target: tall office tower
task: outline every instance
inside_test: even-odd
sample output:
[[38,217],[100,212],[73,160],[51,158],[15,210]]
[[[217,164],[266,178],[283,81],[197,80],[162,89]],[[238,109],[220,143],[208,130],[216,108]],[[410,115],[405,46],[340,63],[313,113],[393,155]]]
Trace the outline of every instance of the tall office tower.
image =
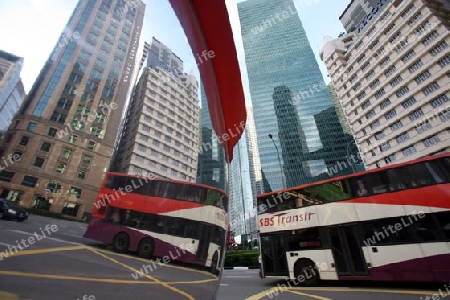
[[450,53],[450,22],[448,16],[450,12],[450,3],[446,1],[415,1],[393,1],[385,5],[385,10],[374,14],[364,30],[359,33],[353,32],[328,42],[322,49],[321,56],[327,67],[364,162],[369,169],[379,167],[393,163],[402,162],[450,150],[450,107],[449,103],[450,79],[449,75]]
[[[328,177],[328,168],[342,160],[346,160],[346,146],[349,142],[342,133],[335,136],[333,148],[325,148],[319,134],[319,129],[313,116],[333,106],[332,101],[292,0],[273,1],[269,0],[249,0],[238,4],[238,7],[251,95],[255,118],[262,172],[266,180],[265,190],[275,190],[314,181]],[[341,171],[342,175],[351,172],[349,168]]]
[[227,189],[226,166],[224,151],[217,138],[211,122],[206,95],[202,84],[200,85],[201,101],[201,118],[200,123],[201,123],[198,161],[197,174],[197,181],[195,182],[212,186],[225,190]]
[[91,211],[101,183],[110,161],[135,63],[138,44],[142,27],[145,5],[139,0],[128,2],[121,0],[80,0],[77,5],[67,25],[8,131],[5,141],[1,146],[2,156],[12,158],[0,175],[1,196],[17,201],[26,206],[33,206],[79,217]]
[[237,235],[248,234],[256,230],[256,213],[253,198],[253,194],[251,180],[249,154],[247,146],[247,140],[246,131],[244,131],[241,138],[233,151],[233,160],[229,166],[230,170],[229,185],[230,188],[228,193],[230,204],[230,220],[231,228],[235,233]]
[[252,178],[252,189],[254,196],[255,206],[256,208],[256,195],[263,193],[262,184],[261,164],[260,161],[257,136],[253,111],[253,106],[247,106],[247,123],[245,128],[247,140],[247,146],[249,154],[250,169]]
[[[165,45],[153,38],[151,45],[147,63],[132,96],[122,131],[118,148],[111,165],[111,171],[187,181],[196,182],[199,130],[198,83],[194,76],[182,73],[183,69],[183,62]],[[170,65],[165,61],[158,59],[160,53],[167,53],[173,58],[169,61]]]
[[238,144],[235,148],[233,153],[234,159],[229,166],[230,170],[229,186],[230,212],[230,223],[234,232],[238,235],[256,233],[257,228],[256,213],[256,195],[262,193],[262,180],[257,144],[256,134],[253,115],[253,111],[251,106],[247,106],[247,122],[244,133]]
[[0,132],[6,131],[23,101],[25,94],[22,82],[20,78],[20,74],[23,64],[23,60],[24,59],[10,53],[0,50]]
[[346,134],[351,134],[351,131],[348,123],[338,97],[335,89],[333,85],[328,83],[328,87],[327,85],[329,91],[336,110],[340,122],[343,129]]

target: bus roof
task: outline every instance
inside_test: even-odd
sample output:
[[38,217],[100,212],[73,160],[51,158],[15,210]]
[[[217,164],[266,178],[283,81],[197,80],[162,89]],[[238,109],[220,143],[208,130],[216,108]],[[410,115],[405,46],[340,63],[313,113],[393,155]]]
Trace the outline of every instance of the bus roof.
[[415,164],[416,163],[438,159],[444,157],[450,157],[450,151],[442,154],[422,157],[417,159],[395,164],[390,165],[379,168],[358,172],[347,175],[339,176],[328,179],[315,182],[311,183],[304,184],[288,188],[267,193],[257,195],[257,198],[270,196],[270,195],[282,193],[317,185],[335,181],[340,180],[357,177],[368,174],[396,168],[407,165]]
[[202,187],[219,191],[224,194],[228,196],[225,191],[219,188],[212,186],[210,186],[193,182],[184,181],[180,180],[176,180],[161,178],[145,176],[128,174],[124,173],[114,172],[106,172],[105,176],[106,178],[106,175],[114,175],[130,177],[137,178],[145,178],[148,180],[157,181],[174,182],[172,183],[186,184],[198,186]]

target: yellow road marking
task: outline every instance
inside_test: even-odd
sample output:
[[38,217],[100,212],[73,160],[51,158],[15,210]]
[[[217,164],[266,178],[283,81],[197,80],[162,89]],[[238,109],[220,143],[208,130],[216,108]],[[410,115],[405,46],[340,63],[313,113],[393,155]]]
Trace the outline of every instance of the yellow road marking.
[[288,292],[317,299],[322,300],[330,300],[330,298],[314,295],[303,293],[303,291],[308,291],[339,292],[361,292],[384,293],[400,294],[421,295],[431,295],[436,293],[436,291],[430,291],[402,290],[386,289],[364,288],[334,287],[336,288],[328,287],[290,287],[285,289],[278,287],[274,287],[264,291],[246,298],[246,300],[258,300],[267,297],[271,294],[276,297],[276,291],[279,294],[283,292]]
[[[114,283],[137,284],[155,284],[155,282],[142,281],[134,280],[124,280],[104,278],[93,278],[81,277],[66,275],[56,275],[46,274],[32,273],[13,271],[0,271],[0,275],[22,276],[27,277],[46,278],[50,279],[67,280],[86,281],[95,282]],[[1,296],[0,299],[4,299]]]
[[282,289],[278,287],[274,287],[251,296],[245,299],[246,300],[258,300],[273,294],[274,297],[278,295],[282,292]]
[[19,256],[24,255],[31,255],[38,254],[55,252],[62,251],[67,251],[85,249],[89,248],[86,246],[68,246],[66,247],[48,248],[44,249],[26,250],[21,250],[17,252],[10,252],[9,257]]
[[113,252],[107,250],[97,249],[96,248],[97,251],[102,252],[106,254],[110,254],[118,256],[148,263],[150,262],[154,262],[160,266],[171,268],[173,268],[187,271],[201,273],[199,274],[207,275],[216,279],[218,279],[219,278],[215,275],[206,271],[192,269],[190,268],[172,265],[166,264],[160,262],[156,262],[155,260],[146,259],[137,257],[130,256],[130,255]]
[[331,298],[322,297],[317,295],[313,295],[300,292],[289,290],[288,291],[288,292],[299,295],[310,297],[315,299],[324,300],[331,300]]
[[[184,296],[190,300],[195,300],[195,298],[189,294],[177,288],[171,286],[167,283],[159,280],[147,274],[142,274],[147,278],[153,280],[154,282],[159,284],[171,290]],[[109,257],[106,255],[98,251],[93,249],[88,249],[91,251],[115,263],[121,266],[134,272],[141,272],[125,264],[118,261],[113,258]]]
[[[193,270],[189,268],[176,266],[172,266],[154,261],[155,260],[147,260],[142,258],[138,258],[105,250],[100,250],[93,247],[85,246],[68,246],[66,247],[48,248],[44,249],[26,250],[22,250],[17,252],[13,252],[9,257],[14,256],[49,253],[61,251],[82,250],[94,250],[127,258],[147,262],[155,262],[160,266],[171,267],[188,271],[196,272],[214,277],[215,278],[210,279],[187,281],[182,281],[168,282],[171,284],[195,284],[211,282],[218,280],[218,277],[205,271]],[[36,277],[64,280],[73,280],[86,281],[110,283],[137,284],[156,284],[156,282],[141,281],[133,280],[123,280],[104,278],[94,278],[71,276],[46,274],[32,273],[9,271],[0,271],[0,275],[4,275]]]
[[210,282],[217,281],[217,279],[206,279],[204,280],[187,281],[170,282],[166,282],[168,283],[173,284],[190,284],[205,283]]
[[333,288],[327,287],[293,287],[289,289],[291,290],[310,291],[317,291],[340,292],[364,292],[387,293],[405,294],[418,295],[428,295],[436,293],[436,291],[430,291],[432,290],[427,291],[405,290],[384,289],[366,288],[361,288],[337,287]]
[[25,299],[21,298],[15,294],[9,293],[4,291],[0,291],[0,299],[5,300],[22,300],[20,299],[24,300]]
[[275,287],[261,292],[257,294],[251,296],[245,299],[246,300],[257,300],[261,299],[265,297],[269,297],[270,299],[269,295],[272,295],[272,297],[278,296],[280,294],[284,292],[290,292],[296,294],[313,298],[321,300],[332,300],[329,298],[327,298],[315,295],[308,294],[289,290],[289,288],[284,289],[280,287]]
[[[7,275],[16,276],[31,277],[64,280],[89,281],[94,282],[114,283],[131,284],[159,284],[156,282],[143,281],[133,280],[125,280],[105,278],[96,278],[82,277],[66,275],[58,275],[35,273],[31,273],[15,271],[0,271],[0,275]],[[211,282],[216,280],[214,279],[207,279],[203,280],[185,281],[167,282],[173,284],[197,284]],[[0,290],[0,296],[2,295]]]

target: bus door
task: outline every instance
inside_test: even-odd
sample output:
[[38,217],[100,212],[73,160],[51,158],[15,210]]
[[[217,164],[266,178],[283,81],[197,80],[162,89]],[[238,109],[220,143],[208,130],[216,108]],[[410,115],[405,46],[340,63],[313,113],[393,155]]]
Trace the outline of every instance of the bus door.
[[327,229],[330,236],[332,253],[334,257],[336,270],[339,276],[369,276],[366,261],[362,249],[359,236],[361,235],[360,228],[355,225],[348,225],[344,226],[340,226]]
[[196,260],[203,261],[207,260],[209,247],[211,241],[212,229],[213,229],[211,225],[203,223],[200,223],[198,229],[198,233],[197,237],[198,241],[196,256]]
[[282,235],[266,235],[264,236],[260,236],[261,246],[261,257],[265,276],[289,276],[286,254],[287,237]]

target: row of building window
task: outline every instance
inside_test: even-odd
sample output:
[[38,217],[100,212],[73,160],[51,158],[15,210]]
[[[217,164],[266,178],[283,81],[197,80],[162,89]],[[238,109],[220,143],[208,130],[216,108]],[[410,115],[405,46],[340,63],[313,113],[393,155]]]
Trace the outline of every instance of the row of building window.
[[[166,165],[157,162],[153,160],[149,160],[142,156],[136,154],[135,158],[137,162],[144,164],[148,164],[150,167],[155,168],[159,165],[159,169],[167,174],[170,170],[171,175],[176,176],[181,175],[183,174],[187,176],[187,175],[172,168],[170,168]],[[193,172],[193,169],[184,164],[181,164],[182,169],[186,171]],[[172,165],[179,167],[180,163],[176,161],[173,161]],[[165,157],[164,161],[168,162],[170,157],[164,156]]]
[[[421,141],[425,147],[430,147],[435,145],[441,142],[441,140],[437,135],[433,135]],[[412,145],[407,147],[400,150],[400,151],[404,157],[409,156],[417,152],[416,146]],[[393,162],[396,161],[397,157],[395,153],[383,159],[387,165]],[[408,139],[409,139],[408,133],[403,135],[398,137],[397,140],[400,139],[400,143]],[[390,143],[386,143],[382,149],[383,145],[380,148],[381,152],[385,151],[390,148],[390,145],[388,146],[385,145]],[[379,162],[377,162],[377,167],[380,167]]]
[[[28,175],[24,175],[20,184],[24,186],[33,188],[37,186],[39,179],[40,178]],[[47,187],[52,193],[59,194],[61,193],[61,184],[53,181],[50,181],[47,186]],[[2,171],[0,173],[0,181],[11,182],[16,172]],[[78,199],[81,198],[82,193],[82,189],[72,186],[71,186],[68,193],[68,197],[73,197]]]
[[[185,161],[192,163],[193,159],[189,156],[185,154],[181,154],[181,152],[166,145],[163,145],[163,150],[168,153],[172,152],[173,149],[173,154],[178,157],[182,156]],[[159,157],[160,153],[162,156],[163,160],[168,161],[170,158],[168,156],[158,152],[157,150],[153,149],[150,148],[151,154],[152,156]],[[137,150],[146,153],[148,149],[145,145],[138,143],[137,144]],[[159,141],[155,141],[154,145],[157,145],[159,148]],[[178,161],[174,160],[178,166]],[[182,165],[184,169],[184,164],[182,164]]]
[[[186,136],[183,136],[180,131],[175,131],[175,134],[176,138],[180,139],[180,141],[183,137],[185,143],[190,145],[194,145],[194,141]],[[171,143],[173,139],[175,145],[179,145],[180,143],[175,139],[167,135],[164,135],[164,140],[170,143]],[[141,127],[144,132],[149,132],[151,131],[151,127],[144,124]],[[162,139],[163,134],[159,131],[154,129],[154,133],[156,137],[161,137]],[[164,127],[162,122],[156,121],[156,127],[161,129]],[[174,131],[171,127],[166,127],[166,132],[170,133],[171,135]],[[189,135],[189,129],[188,131],[185,127],[185,133]],[[184,149],[187,151],[190,151],[188,150]]]
[[[92,162],[93,156],[88,155],[84,153],[82,157],[81,163],[86,166]],[[44,157],[37,156],[34,161],[33,166],[41,168],[45,161]],[[52,144],[48,142],[43,142],[39,150],[43,152],[50,152]],[[58,162],[56,170],[59,173],[64,173],[67,168],[67,164],[63,162]],[[64,147],[63,153],[62,151],[61,157],[66,159],[70,159],[73,151]],[[19,142],[19,146],[27,146],[30,140],[29,136],[22,136]],[[95,142],[90,141],[87,148],[91,150],[95,147]],[[15,154],[22,156],[21,152],[17,151]],[[78,179],[84,179],[81,175],[79,175]]]
[[[418,75],[415,79],[416,83],[419,84],[423,82],[427,79],[431,77],[431,73],[427,70]],[[434,82],[422,90],[426,96],[439,88],[439,83]],[[404,86],[396,92],[398,99],[410,91],[408,86]],[[390,82],[390,84],[393,88],[403,81],[403,78],[399,75]],[[423,64],[420,59],[410,67],[410,72],[416,71]],[[375,98],[379,99],[386,93],[383,88],[375,93]],[[372,90],[380,85],[380,80],[378,79],[369,85]],[[393,66],[384,74],[387,76],[391,75],[395,70],[395,66]],[[365,90],[357,96],[358,100],[362,100],[366,95]],[[365,109],[370,105],[370,101],[363,103],[362,108]],[[359,89],[362,83],[358,83],[354,89]],[[384,105],[379,106],[383,109],[387,103],[384,103]],[[355,115],[357,115],[357,111],[355,111]],[[370,117],[373,115],[369,115],[369,119]]]
[[[30,138],[29,136],[24,135],[20,137],[19,144],[19,145],[24,146],[28,145]],[[51,143],[47,142],[43,142],[40,148],[40,151],[49,152],[51,145]],[[48,131],[47,135],[51,137],[56,137],[58,131],[56,128],[50,127]],[[90,150],[95,150],[96,144],[96,143],[92,141],[88,141],[86,148]],[[35,131],[36,127],[36,123],[32,122],[29,122],[27,129],[30,131]],[[69,142],[72,143],[76,143],[78,136],[76,135],[70,135],[69,138]],[[12,134],[8,134],[5,140],[6,144],[10,142],[12,138]]]
[[[444,94],[437,97],[431,101],[431,105],[435,108],[445,102],[448,101],[448,97]],[[433,82],[433,83],[424,88],[422,91],[424,94],[426,96],[435,91],[440,87],[437,82]],[[409,97],[406,101],[402,102],[402,105],[405,109],[417,102],[415,97]],[[384,117],[388,120],[396,115],[396,111],[395,109],[385,113]],[[408,85],[397,91],[397,96],[406,94],[409,90]],[[390,105],[391,103],[390,99],[387,99],[380,104],[380,108],[383,109]],[[366,119],[370,119],[376,115],[376,111],[372,110],[365,115]],[[371,105],[371,101],[367,101],[362,104],[362,109],[365,109]],[[410,114],[410,120],[414,120],[414,114]],[[377,93],[384,94],[384,88]],[[355,110],[355,114],[357,114],[357,110]],[[380,95],[377,99],[381,97]],[[373,127],[373,125],[370,126]]]
[[[443,41],[433,48],[429,53],[434,56],[441,51],[447,47],[447,42]],[[428,42],[428,44],[439,36],[436,31],[432,31],[422,42],[426,46]],[[400,59],[405,63],[411,58],[416,55],[413,49],[405,55]],[[423,63],[420,59],[417,62],[409,67],[410,72],[413,72],[419,68]],[[386,67],[390,61],[390,57],[385,57],[380,63],[381,68]],[[397,52],[404,49],[408,44],[407,40],[402,41],[403,45],[399,45],[396,50]],[[395,72],[395,65],[385,72],[386,77],[390,76],[391,74]],[[383,47],[377,51],[375,57],[377,58],[386,52]],[[355,82],[357,78],[357,74],[354,74],[350,80],[351,84]],[[379,43],[379,39],[368,48],[374,49]],[[362,68],[363,72],[371,65],[368,61]],[[393,39],[393,40],[397,39],[401,36],[401,32],[397,32]],[[365,56],[364,54],[357,59],[361,63]],[[389,25],[393,28],[396,25],[394,24]],[[385,32],[390,32],[389,27]],[[346,72],[350,72],[349,68]],[[371,76],[367,76],[368,78],[372,78]]]
[[[135,172],[135,174],[141,174],[144,176],[148,176],[152,177],[156,175],[151,172],[149,172],[137,166],[133,166],[133,172]],[[194,177],[187,176],[186,174],[180,172],[179,175],[181,177],[181,179],[189,181],[194,181]],[[173,179],[173,177],[168,177],[162,174],[156,174],[158,178],[171,179]],[[170,169],[171,175],[174,176],[179,176],[176,173],[175,175],[176,170],[172,169]],[[162,167],[161,171],[168,173],[168,170],[170,170],[166,167]]]

